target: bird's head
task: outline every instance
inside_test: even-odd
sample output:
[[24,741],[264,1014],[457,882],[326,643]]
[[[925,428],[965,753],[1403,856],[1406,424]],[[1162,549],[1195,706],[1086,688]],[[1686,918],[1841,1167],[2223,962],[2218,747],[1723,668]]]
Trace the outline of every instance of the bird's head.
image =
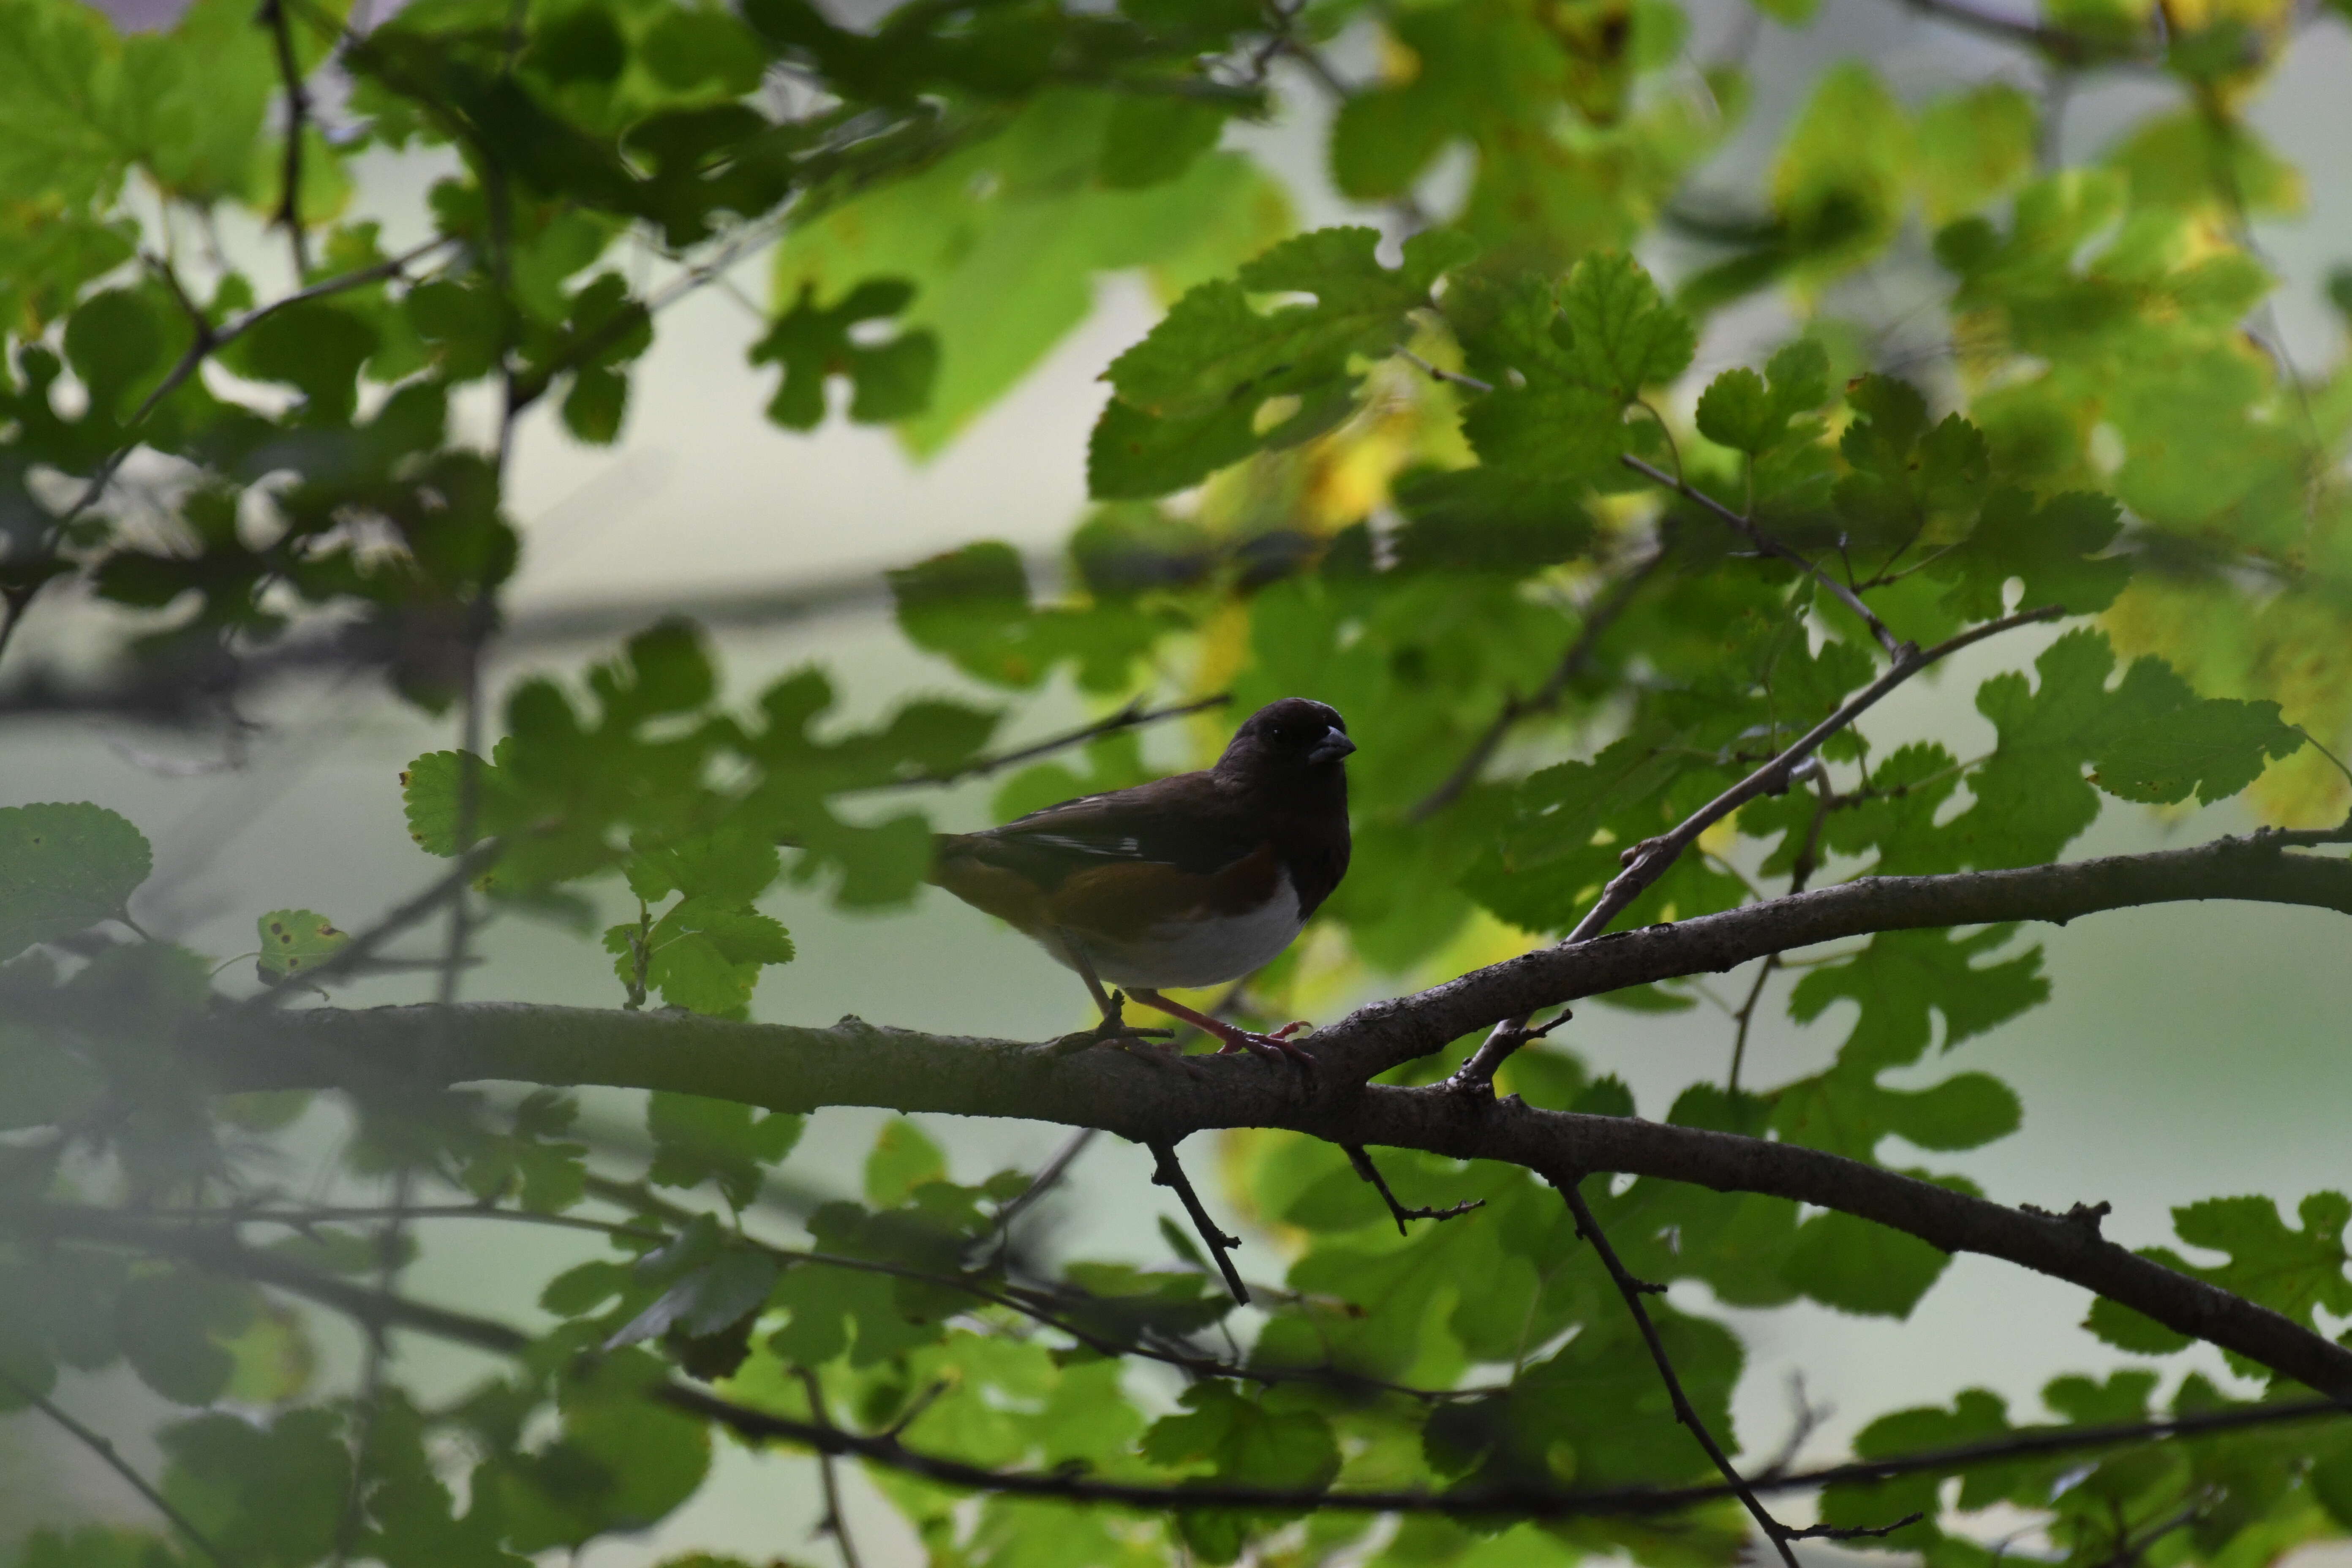
[[1279,700],[1259,710],[1240,727],[1217,765],[1218,772],[1264,784],[1344,779],[1343,759],[1356,750],[1339,711],[1322,702],[1295,697]]

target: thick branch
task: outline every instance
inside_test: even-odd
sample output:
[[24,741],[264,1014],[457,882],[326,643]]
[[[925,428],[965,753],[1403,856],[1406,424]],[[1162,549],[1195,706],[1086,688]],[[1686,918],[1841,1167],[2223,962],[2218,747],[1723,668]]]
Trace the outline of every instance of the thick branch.
[[2200,848],[2011,870],[1865,879],[1702,918],[1529,953],[1420,994],[1368,1006],[1312,1039],[1320,1089],[1247,1058],[1205,1058],[1183,1075],[1112,1049],[1060,1054],[1031,1044],[911,1034],[846,1019],[830,1028],[733,1024],[676,1014],[499,1005],[256,1014],[225,1010],[189,1027],[186,1046],[209,1060],[221,1088],[369,1087],[369,1075],[657,1088],[796,1110],[850,1104],[1098,1126],[1144,1143],[1170,1143],[1201,1128],[1286,1126],[1344,1144],[1381,1144],[1548,1169],[1627,1173],[1791,1198],[1889,1225],[1950,1252],[1976,1251],[2065,1279],[2332,1394],[2352,1397],[2352,1353],[2282,1316],[2105,1243],[2091,1230],[1794,1145],[1625,1119],[1569,1115],[1428,1089],[1360,1087],[1362,1080],[1502,1018],[1658,979],[1727,969],[1771,952],[1883,931],[2071,918],[2102,910],[2217,897],[2352,910],[2352,864],[2226,839]]

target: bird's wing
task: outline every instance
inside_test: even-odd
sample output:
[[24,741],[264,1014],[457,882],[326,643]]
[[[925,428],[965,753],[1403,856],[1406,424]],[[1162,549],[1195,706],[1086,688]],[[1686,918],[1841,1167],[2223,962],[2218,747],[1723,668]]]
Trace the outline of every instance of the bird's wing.
[[1201,876],[1221,871],[1262,847],[1263,837],[1207,774],[1187,774],[1122,791],[1077,798],[1034,812],[1001,827],[953,839],[954,851],[1020,874],[1048,889],[1087,868],[1119,862],[1160,864]]

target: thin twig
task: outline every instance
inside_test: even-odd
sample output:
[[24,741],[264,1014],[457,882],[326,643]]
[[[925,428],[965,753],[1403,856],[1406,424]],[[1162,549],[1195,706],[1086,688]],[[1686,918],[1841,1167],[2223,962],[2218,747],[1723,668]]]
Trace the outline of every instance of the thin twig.
[[1493,393],[1493,384],[1481,379],[1441,367],[1416,353],[1400,347],[1393,351],[1395,354],[1416,366],[1433,381],[1457,385],[1482,394]]
[[2077,68],[2101,65],[2149,67],[2158,63],[2162,51],[2147,43],[2119,47],[2071,31],[1989,11],[1962,0],[1901,0],[1904,5],[1919,14],[1989,37],[2040,51],[2061,64]]
[[[815,1532],[831,1535],[844,1561],[844,1568],[862,1568],[846,1526],[835,1470],[835,1455],[830,1449],[819,1448],[817,1458],[825,1511],[816,1526]],[[828,1415],[817,1374],[806,1367],[796,1365],[793,1370],[804,1389],[813,1415],[820,1426],[838,1430]]]
[[1859,618],[1890,658],[1899,661],[1913,645],[1897,638],[1852,587],[1776,537],[1764,531],[1753,521],[1676,476],[1668,474],[1627,453],[1619,459],[1623,465],[1710,511],[1765,552],[1793,563],[1811,575]]
[[1401,1236],[1408,1234],[1406,1221],[1422,1218],[1442,1221],[1459,1216],[1484,1206],[1485,1199],[1465,1200],[1441,1210],[1429,1207],[1409,1208],[1402,1205],[1365,1148],[1360,1145],[1342,1145],[1358,1175],[1376,1189],[1389,1209]]
[[1026,1187],[996,1214],[996,1227],[1002,1243],[1009,1240],[1012,1223],[1058,1184],[1076,1160],[1086,1152],[1098,1134],[1098,1129],[1087,1128],[1077,1131],[1034,1177]]
[[[1736,1097],[1754,1016],[1769,977],[1785,964],[1782,954],[1777,952],[1766,955],[1748,995],[1735,1016],[1736,1026],[1735,1042],[1727,1080],[1727,1090]],[[1789,893],[1802,893],[1817,866],[1820,843],[1832,803],[1827,784],[1816,775],[1817,805],[1791,867]]]
[[1916,1510],[1888,1524],[1877,1527],[1816,1525],[1782,1531],[1786,1541],[1813,1540],[1847,1541],[1861,1539],[1882,1539],[1926,1518],[1924,1512]]
[[1192,702],[1147,710],[1139,698],[1101,720],[1012,751],[977,758],[953,767],[929,771],[877,784],[858,786],[841,793],[861,793],[945,785],[989,775],[1006,767],[1081,745],[1103,736],[1220,707],[1231,702],[1231,693],[1219,693]]
[[[1633,845],[1621,854],[1622,871],[1604,887],[1595,904],[1559,945],[1571,947],[1601,934],[1621,911],[1667,872],[1683,852],[1711,826],[1753,799],[1787,789],[1797,767],[1823,743],[1916,674],[1981,640],[2018,627],[2058,617],[2063,611],[2055,605],[2027,610],[1973,627],[1925,650],[1909,644],[1885,672],[1784,750],[1662,836]],[[1491,1085],[1494,1072],[1524,1038],[1525,1016],[1502,1020],[1451,1081],[1457,1087],[1475,1089]]]
[[1638,591],[1661,564],[1666,552],[1663,545],[1622,576],[1587,610],[1582,626],[1544,682],[1528,698],[1507,698],[1500,711],[1444,780],[1404,814],[1407,824],[1421,824],[1454,802],[1475,779],[1514,726],[1526,718],[1551,710],[1562,700],[1569,687],[1590,663],[1601,639],[1624,613]]
[[1690,1403],[1642,1296],[1664,1289],[1637,1279],[1624,1267],[1581,1194],[1580,1174],[1552,1178],[1573,1215],[1578,1235],[1592,1247],[1611,1276],[1638,1328],[1669,1396],[1677,1419],[1689,1431],[1777,1552],[1786,1568],[1800,1568],[1786,1529],[1763,1505],[1748,1481],[1740,1475]]
[[1814,1405],[1807,1395],[1802,1371],[1791,1371],[1789,1379],[1789,1392],[1794,1408],[1790,1430],[1777,1454],[1768,1461],[1754,1479],[1759,1482],[1785,1474],[1793,1467],[1805,1444],[1824,1421],[1834,1413],[1833,1407]]
[[[441,236],[381,262],[318,282],[247,310],[216,328],[200,321],[194,340],[159,384],[147,395],[122,427],[126,435],[137,430],[161,403],[188,379],[207,358],[279,311],[298,304],[399,277],[410,264],[435,251],[461,243],[456,236]],[[118,447],[100,466],[73,503],[58,520],[56,528],[72,521],[97,500],[137,443]]]
[[1172,1142],[1152,1142],[1148,1144],[1156,1160],[1152,1184],[1175,1190],[1199,1235],[1207,1245],[1236,1303],[1246,1305],[1252,1300],[1247,1289],[1230,1258],[1230,1249],[1241,1246],[1241,1238],[1224,1234],[1213,1221],[1177,1160]]
[[296,56],[289,21],[281,0],[264,0],[258,19],[272,29],[277,58],[287,100],[286,143],[282,163],[283,188],[276,218],[286,228],[293,258],[298,287],[310,271],[307,242],[300,216],[300,191],[302,177],[302,143],[311,102]]
[[239,1568],[237,1564],[176,1507],[121,1456],[112,1441],[84,1424],[5,1369],[0,1367],[0,1382],[90,1450],[171,1523],[181,1534],[221,1568]]

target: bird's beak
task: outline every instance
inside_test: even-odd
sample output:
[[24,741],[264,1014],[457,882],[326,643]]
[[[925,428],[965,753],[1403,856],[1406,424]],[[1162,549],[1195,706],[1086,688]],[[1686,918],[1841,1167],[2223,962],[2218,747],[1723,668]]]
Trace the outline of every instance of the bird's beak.
[[1333,727],[1307,754],[1311,764],[1337,761],[1345,757],[1357,750],[1355,743],[1342,731]]

